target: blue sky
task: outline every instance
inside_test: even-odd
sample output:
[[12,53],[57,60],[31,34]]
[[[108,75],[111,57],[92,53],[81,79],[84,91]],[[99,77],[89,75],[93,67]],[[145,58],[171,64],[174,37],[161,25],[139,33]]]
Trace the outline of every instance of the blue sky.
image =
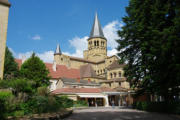
[[95,12],[97,11],[100,22],[103,29],[104,33],[108,40],[108,55],[114,54],[118,51],[114,50],[117,45],[114,39],[118,39],[116,32],[123,25],[122,21],[122,17],[126,15],[125,8],[128,4],[128,0],[9,0],[12,5],[10,9],[9,16],[8,30],[7,39],[7,45],[11,50],[16,58],[21,58],[24,54],[27,58],[33,51],[42,59],[47,62],[52,62],[53,58],[53,53],[55,49],[57,44],[59,43],[62,51],[65,54],[82,57],[83,50],[87,48],[86,40],[90,33],[94,19]]

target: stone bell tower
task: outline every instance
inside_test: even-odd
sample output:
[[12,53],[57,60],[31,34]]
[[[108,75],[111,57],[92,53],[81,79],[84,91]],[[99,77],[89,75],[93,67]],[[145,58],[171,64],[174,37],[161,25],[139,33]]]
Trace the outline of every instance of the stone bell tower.
[[107,56],[107,41],[105,37],[104,36],[100,23],[98,19],[97,13],[96,13],[93,26],[88,40],[87,39],[88,43],[88,50],[85,50],[84,53],[84,58],[88,60],[90,60],[96,62],[100,61],[106,58]]
[[8,18],[9,12],[10,2],[9,4],[8,0],[0,0],[0,78],[3,78],[4,64],[5,50],[6,46],[7,30]]

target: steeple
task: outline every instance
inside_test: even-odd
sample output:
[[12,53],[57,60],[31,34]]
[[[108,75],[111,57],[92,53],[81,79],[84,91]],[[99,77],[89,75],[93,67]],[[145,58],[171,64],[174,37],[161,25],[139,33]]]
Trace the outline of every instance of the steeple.
[[100,23],[98,19],[97,12],[95,15],[94,23],[90,34],[90,38],[96,37],[100,37],[104,38],[104,36]]
[[60,45],[58,43],[56,49],[55,54],[62,54],[60,49]]

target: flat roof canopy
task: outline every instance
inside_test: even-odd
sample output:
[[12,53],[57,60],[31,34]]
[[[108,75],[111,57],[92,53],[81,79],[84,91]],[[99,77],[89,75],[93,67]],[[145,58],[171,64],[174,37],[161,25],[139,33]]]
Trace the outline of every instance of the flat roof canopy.
[[84,98],[105,98],[107,96],[103,95],[98,95],[88,94],[90,95],[85,94],[83,95],[78,95],[79,97]]

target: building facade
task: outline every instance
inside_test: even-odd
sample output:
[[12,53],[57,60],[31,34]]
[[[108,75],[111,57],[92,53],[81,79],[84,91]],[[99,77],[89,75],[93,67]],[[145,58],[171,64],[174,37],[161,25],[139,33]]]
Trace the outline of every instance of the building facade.
[[3,78],[4,64],[5,51],[6,45],[7,32],[8,18],[9,12],[10,2],[9,4],[8,0],[0,0],[0,78]]

